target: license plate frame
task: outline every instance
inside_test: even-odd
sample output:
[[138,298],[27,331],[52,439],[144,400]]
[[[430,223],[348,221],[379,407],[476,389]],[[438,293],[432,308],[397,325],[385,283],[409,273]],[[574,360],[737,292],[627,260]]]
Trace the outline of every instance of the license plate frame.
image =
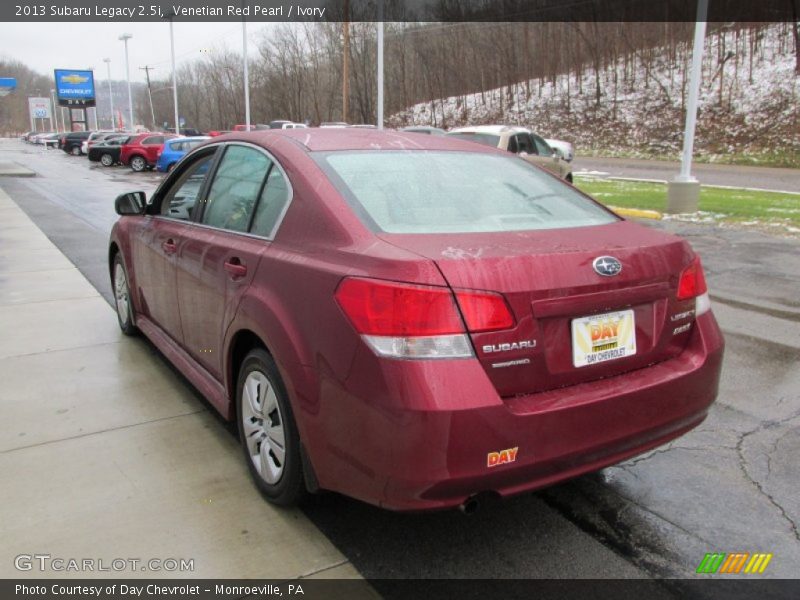
[[633,308],[580,317],[571,320],[572,354],[573,366],[579,368],[596,365],[605,362],[622,359],[636,354],[636,337],[635,316]]

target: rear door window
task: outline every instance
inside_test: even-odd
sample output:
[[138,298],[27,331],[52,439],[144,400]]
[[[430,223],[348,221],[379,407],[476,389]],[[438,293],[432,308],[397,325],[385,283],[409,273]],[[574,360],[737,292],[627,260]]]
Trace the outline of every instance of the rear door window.
[[271,163],[265,154],[253,148],[242,146],[232,145],[227,148],[214,176],[205,205],[202,222],[210,226],[240,232],[247,232],[257,200],[262,191],[262,187]]
[[274,162],[269,171],[266,183],[260,197],[251,229],[251,233],[269,238],[273,238],[275,228],[290,198],[290,189],[285,176]]

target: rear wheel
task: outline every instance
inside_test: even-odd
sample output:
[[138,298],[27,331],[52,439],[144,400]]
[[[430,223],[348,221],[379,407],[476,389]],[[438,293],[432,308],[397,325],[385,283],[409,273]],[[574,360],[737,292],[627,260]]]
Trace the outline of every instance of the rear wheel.
[[139,156],[133,156],[130,161],[130,165],[133,171],[138,172],[144,171],[147,166],[147,163],[143,157]]
[[110,154],[106,153],[101,156],[100,161],[103,166],[108,167],[112,166],[114,164],[114,160],[112,156]]
[[75,145],[71,147],[70,151],[71,155],[75,156],[79,156],[81,153],[80,147]]
[[128,282],[127,274],[120,254],[118,252],[114,258],[112,277],[112,284],[119,325],[122,331],[126,335],[134,335],[137,331],[133,321],[133,312]]
[[258,488],[270,502],[280,505],[296,505],[307,493],[303,477],[299,436],[286,391],[274,361],[268,353],[261,349],[255,349],[245,357],[240,370],[237,385],[237,410],[240,439],[248,468]]

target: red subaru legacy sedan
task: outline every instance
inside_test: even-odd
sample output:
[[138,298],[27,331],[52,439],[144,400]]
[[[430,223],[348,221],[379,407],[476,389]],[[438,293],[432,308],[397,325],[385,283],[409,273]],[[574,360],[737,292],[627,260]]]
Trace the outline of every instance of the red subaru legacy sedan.
[[278,505],[296,502],[309,491],[332,490],[394,510],[470,507],[485,493],[505,496],[539,488],[608,466],[670,441],[701,423],[717,393],[724,341],[711,310],[700,260],[685,240],[624,220],[569,185],[509,153],[451,138],[394,132],[320,129],[232,133],[191,151],[148,200],[139,191],[117,197],[118,220],[111,235],[108,259],[120,326],[127,335],[142,331],[224,416],[238,422],[244,458],[259,489]]

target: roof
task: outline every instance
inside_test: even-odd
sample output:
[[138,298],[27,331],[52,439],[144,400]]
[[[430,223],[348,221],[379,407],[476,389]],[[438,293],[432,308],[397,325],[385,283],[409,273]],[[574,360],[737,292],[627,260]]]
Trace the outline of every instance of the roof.
[[506,133],[530,133],[530,130],[526,128],[518,126],[498,125],[481,125],[479,126],[469,126],[453,129],[450,133],[466,132],[491,134],[500,135]]
[[445,136],[424,136],[410,132],[357,128],[311,128],[305,129],[270,130],[247,132],[236,132],[215,138],[214,141],[247,141],[267,146],[281,139],[290,139],[307,151],[314,152],[321,152],[343,150],[438,150],[491,152],[492,148]]

